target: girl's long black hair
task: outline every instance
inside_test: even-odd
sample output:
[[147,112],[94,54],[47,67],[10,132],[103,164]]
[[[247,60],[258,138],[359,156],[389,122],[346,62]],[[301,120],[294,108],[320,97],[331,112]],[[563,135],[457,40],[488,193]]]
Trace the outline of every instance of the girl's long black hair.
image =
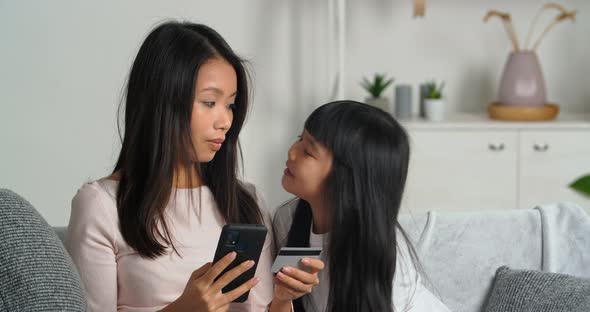
[[[362,103],[351,101],[338,101],[323,105],[314,111],[305,122],[305,130],[333,154],[333,167],[327,179],[324,199],[331,212],[331,226],[328,251],[329,280],[330,286],[327,311],[393,311],[393,279],[396,267],[397,247],[397,232],[401,230],[397,218],[406,180],[409,158],[409,145],[407,133],[390,115],[381,110]],[[309,203],[300,198],[288,236],[287,246],[309,246],[312,215]],[[294,304],[300,312],[303,307],[300,300]]]
[[[256,201],[238,181],[238,156],[240,152],[238,138],[248,110],[248,77],[243,62],[216,31],[204,25],[178,22],[167,22],[158,26],[146,37],[133,63],[127,83],[124,112],[124,134],[121,151],[114,170],[121,175],[117,193],[117,202],[120,227],[124,240],[142,256],[152,258],[163,255],[168,247],[175,249],[165,217],[164,209],[171,197],[175,169],[186,168],[186,176],[190,178],[195,168],[204,183],[212,191],[219,211],[228,223],[262,223],[262,216]],[[226,135],[226,140],[213,159],[207,163],[196,163],[190,125],[198,70],[207,60],[220,57],[232,65],[237,75],[237,94],[232,125]]]

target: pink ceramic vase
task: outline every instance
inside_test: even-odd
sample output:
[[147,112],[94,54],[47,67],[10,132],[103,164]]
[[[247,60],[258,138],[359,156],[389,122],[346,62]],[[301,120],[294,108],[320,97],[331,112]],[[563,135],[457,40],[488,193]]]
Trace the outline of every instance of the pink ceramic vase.
[[531,51],[523,51],[521,52],[512,52],[509,57],[504,69],[500,83],[498,102],[505,105],[526,106],[543,106],[546,102],[546,91],[545,82],[540,64],[536,54]]

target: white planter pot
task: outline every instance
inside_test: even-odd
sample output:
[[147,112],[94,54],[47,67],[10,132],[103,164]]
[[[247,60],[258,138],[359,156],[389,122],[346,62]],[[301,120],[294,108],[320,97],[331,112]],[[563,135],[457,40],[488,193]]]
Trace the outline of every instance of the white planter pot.
[[391,113],[390,102],[388,98],[387,97],[383,97],[375,98],[369,97],[365,99],[365,103],[383,110],[386,112]]
[[440,121],[444,120],[445,114],[445,104],[443,99],[424,99],[424,111],[426,119],[432,121]]

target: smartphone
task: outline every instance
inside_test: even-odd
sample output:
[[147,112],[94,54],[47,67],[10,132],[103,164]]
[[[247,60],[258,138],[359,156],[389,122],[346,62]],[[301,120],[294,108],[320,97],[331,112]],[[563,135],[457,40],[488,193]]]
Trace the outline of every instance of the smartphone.
[[[233,250],[237,255],[235,259],[218,277],[218,278],[230,270],[247,260],[254,260],[256,265],[236,278],[222,289],[222,293],[228,292],[238,287],[250,279],[254,277],[260,256],[266,237],[267,229],[264,225],[258,224],[228,224],[223,227],[218,243],[213,262],[215,263]],[[236,302],[245,302],[249,295],[249,291],[233,301]]]

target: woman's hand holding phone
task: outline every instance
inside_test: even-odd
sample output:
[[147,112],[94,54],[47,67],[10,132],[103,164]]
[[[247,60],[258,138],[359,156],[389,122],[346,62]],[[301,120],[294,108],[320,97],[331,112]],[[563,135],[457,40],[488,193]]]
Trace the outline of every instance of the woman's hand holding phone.
[[307,271],[292,267],[284,267],[274,276],[274,294],[271,306],[271,311],[279,311],[279,308],[273,310],[273,307],[284,307],[287,303],[289,306],[289,310],[292,301],[312,292],[313,288],[314,287],[319,284],[318,272],[324,269],[324,263],[319,259],[309,258],[305,258],[301,260],[302,265],[308,269]]
[[224,270],[229,265],[236,259],[236,252],[231,252],[222,258],[214,264],[207,263],[192,273],[183,293],[178,299],[161,311],[164,312],[189,311],[227,311],[230,303],[254,287],[260,280],[256,277],[252,278],[235,289],[226,293],[222,293],[222,289],[237,277],[254,266],[254,261],[250,260],[244,262],[217,278]]

